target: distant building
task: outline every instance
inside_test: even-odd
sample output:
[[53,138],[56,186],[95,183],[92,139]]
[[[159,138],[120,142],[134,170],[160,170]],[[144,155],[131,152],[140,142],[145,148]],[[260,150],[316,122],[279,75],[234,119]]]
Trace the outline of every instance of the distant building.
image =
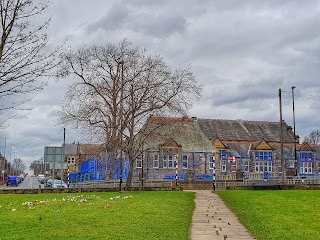
[[[161,179],[175,175],[176,163],[179,176],[183,177],[187,177],[187,173],[191,174],[194,178],[210,178],[210,173],[212,177],[214,161],[218,179],[242,179],[243,177],[252,178],[279,178],[283,171],[281,164],[281,155],[280,126],[279,122],[234,120],[212,119],[182,118],[171,118],[151,117],[146,124],[149,128],[156,129],[148,138],[145,144],[145,159],[142,166],[141,160],[137,159],[135,170],[137,174],[143,165],[145,178],[157,178]],[[283,152],[286,175],[291,176],[297,175],[305,176],[318,175],[319,169],[319,145],[300,144],[298,139],[296,143],[296,160],[294,152],[294,143],[295,139],[291,128],[284,121],[282,125],[283,141]],[[216,154],[212,154],[214,150]]]

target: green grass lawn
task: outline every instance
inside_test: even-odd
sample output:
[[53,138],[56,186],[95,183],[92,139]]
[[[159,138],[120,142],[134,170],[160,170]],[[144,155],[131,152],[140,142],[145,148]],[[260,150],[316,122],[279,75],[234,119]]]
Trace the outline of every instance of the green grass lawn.
[[188,239],[189,231],[194,205],[194,193],[189,192],[169,191],[164,192],[143,192],[121,193],[95,193],[65,194],[6,194],[0,195],[0,239],[100,239],[180,239]]
[[238,217],[241,223],[242,223],[260,240],[284,240],[288,239],[293,240],[320,240],[320,190],[300,190],[266,191],[252,191],[240,190],[238,191],[222,191],[217,193],[224,201],[227,205]]

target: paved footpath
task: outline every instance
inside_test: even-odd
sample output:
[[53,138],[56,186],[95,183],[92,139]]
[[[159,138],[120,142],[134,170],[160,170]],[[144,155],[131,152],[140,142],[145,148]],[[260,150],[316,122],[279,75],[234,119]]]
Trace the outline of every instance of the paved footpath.
[[195,209],[193,213],[191,229],[191,240],[241,240],[245,239],[246,240],[255,239],[248,231],[243,225],[241,225],[236,216],[228,209],[224,203],[216,194],[209,190],[194,190],[195,194]]

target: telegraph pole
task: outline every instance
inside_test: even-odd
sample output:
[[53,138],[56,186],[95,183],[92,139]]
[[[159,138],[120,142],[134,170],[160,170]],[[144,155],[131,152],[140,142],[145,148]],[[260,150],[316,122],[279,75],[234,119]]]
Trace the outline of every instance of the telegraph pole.
[[282,111],[282,104],[281,89],[279,89],[279,101],[280,117],[280,134],[281,150],[281,161],[282,177],[282,185],[284,185],[284,181],[285,167],[284,160],[283,143],[283,128]]
[[292,104],[293,108],[293,126],[294,142],[294,162],[296,170],[296,175],[298,175],[298,171],[299,167],[297,163],[296,145],[296,139],[295,122],[295,115],[294,98],[294,92],[295,86],[290,87],[292,88],[292,96],[293,106]]
[[120,108],[120,145],[120,179],[119,183],[120,191],[121,193],[122,187],[122,167],[123,149],[123,96],[124,88],[123,90],[124,84],[124,62],[123,60],[118,63],[122,65],[121,72],[121,85]]

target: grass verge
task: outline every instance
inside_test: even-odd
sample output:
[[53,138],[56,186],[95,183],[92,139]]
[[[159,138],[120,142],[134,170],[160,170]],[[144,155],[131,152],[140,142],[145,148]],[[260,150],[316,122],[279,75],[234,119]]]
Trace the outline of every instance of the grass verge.
[[29,194],[22,195],[8,194],[0,196],[0,239],[96,239],[188,239],[189,231],[194,205],[194,193],[188,192],[148,192],[114,193],[48,194],[39,194],[35,195]]
[[246,226],[259,240],[314,240],[320,239],[320,230],[319,226],[320,212],[320,191],[316,190],[259,191],[236,190],[234,191],[222,191],[217,193],[231,210],[238,216],[240,222]]

